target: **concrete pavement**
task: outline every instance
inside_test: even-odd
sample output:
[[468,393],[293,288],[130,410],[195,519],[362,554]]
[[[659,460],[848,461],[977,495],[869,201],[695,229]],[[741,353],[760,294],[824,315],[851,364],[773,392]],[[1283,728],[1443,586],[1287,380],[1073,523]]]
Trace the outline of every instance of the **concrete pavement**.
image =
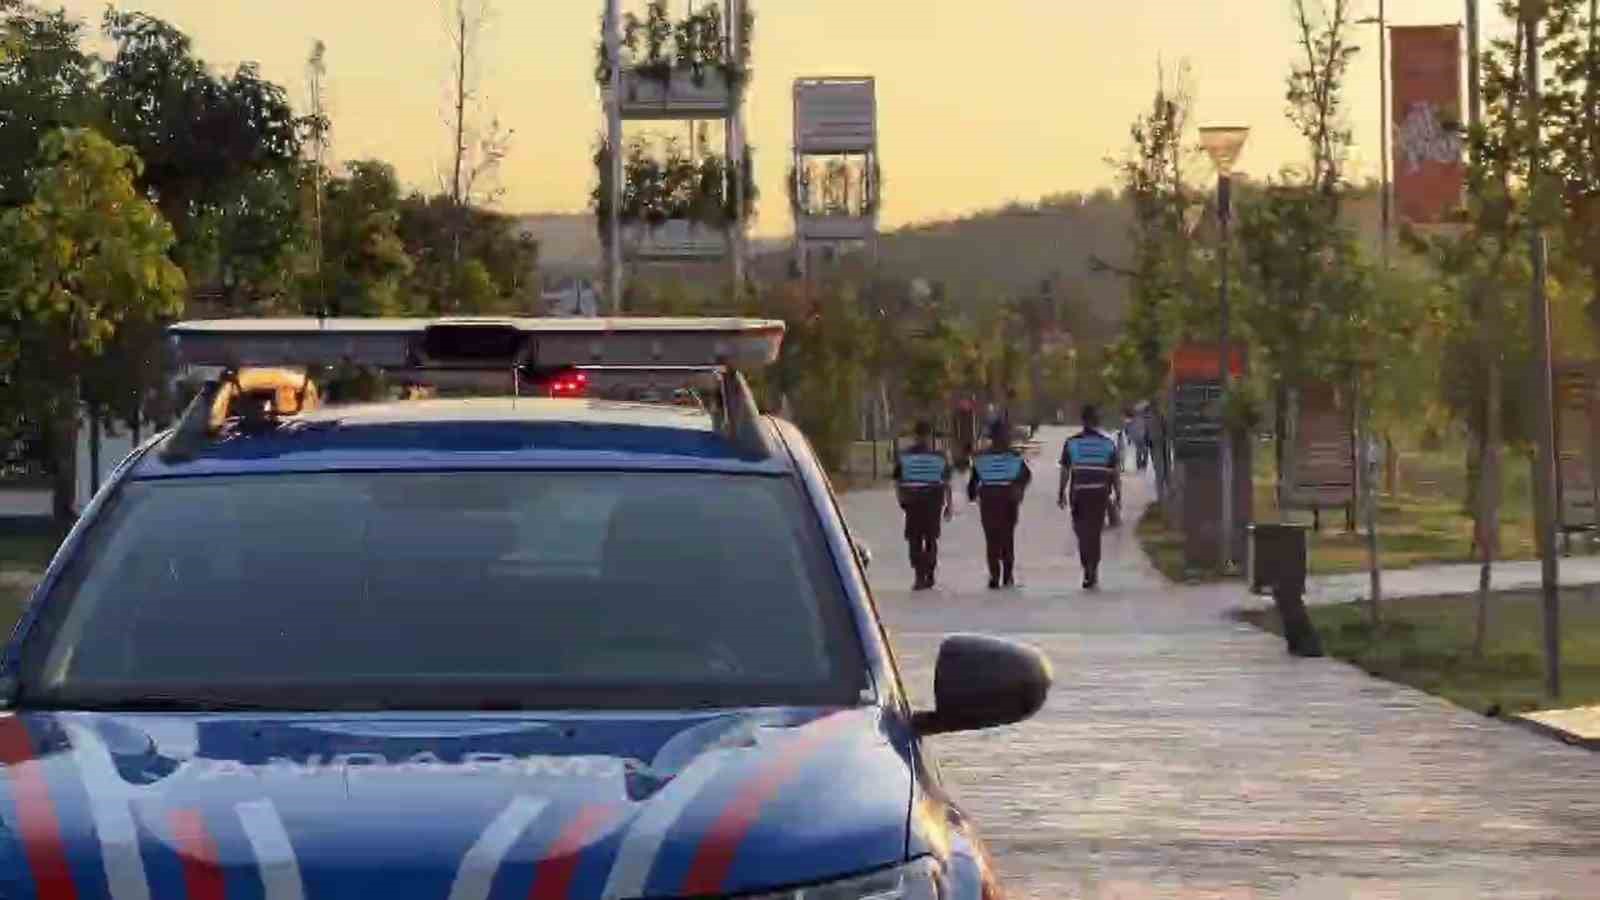
[[[875,550],[872,580],[911,692],[929,698],[938,643],[949,632],[977,630],[1014,637],[1041,647],[1054,661],[1058,686],[1039,717],[1017,728],[935,739],[947,778],[988,837],[1016,898],[1600,897],[1600,788],[1595,781],[1597,757],[1332,661],[1288,658],[1279,640],[1226,618],[1245,599],[1238,585],[1179,587],[1163,581],[1140,552],[1130,524],[1107,536],[1101,593],[1083,593],[1066,515],[1054,508],[1056,461],[1065,430],[1048,430],[1018,537],[1021,589],[987,592],[977,511],[958,499],[959,516],[946,529],[937,591],[913,594],[892,490],[854,492],[842,500],[853,530]],[[1130,483],[1126,521],[1134,523],[1150,496],[1147,483]]]
[[[1400,570],[1385,570],[1382,574],[1382,592],[1385,597],[1398,597],[1473,594],[1478,590],[1480,566],[1474,563],[1433,565]],[[1308,578],[1306,602],[1314,604],[1333,604],[1366,599],[1369,593],[1369,573],[1362,572]],[[1541,564],[1537,559],[1509,562],[1497,562],[1492,569],[1491,587],[1499,591],[1538,589],[1541,585]],[[1600,584],[1600,556],[1561,558],[1559,570],[1560,584],[1565,588]]]

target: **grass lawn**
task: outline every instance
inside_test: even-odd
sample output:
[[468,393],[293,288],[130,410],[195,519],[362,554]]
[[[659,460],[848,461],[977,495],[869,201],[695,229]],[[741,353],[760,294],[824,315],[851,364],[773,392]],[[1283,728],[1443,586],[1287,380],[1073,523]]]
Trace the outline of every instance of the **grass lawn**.
[[59,543],[53,533],[43,533],[29,529],[25,531],[0,531],[0,570],[15,569],[39,571],[45,568]]
[[[1504,593],[1491,600],[1488,639],[1482,659],[1473,657],[1472,650],[1476,605],[1473,597],[1395,598],[1384,605],[1384,623],[1375,631],[1367,624],[1365,606],[1352,604],[1312,608],[1311,614],[1328,654],[1351,663],[1376,676],[1413,686],[1478,712],[1513,714],[1552,706],[1543,696],[1542,620],[1539,596],[1535,593]],[[1568,707],[1600,703],[1600,594],[1575,588],[1562,594],[1563,696],[1555,706]],[[1275,610],[1243,612],[1244,619],[1276,634],[1282,631]]]
[[[1380,564],[1383,569],[1402,569],[1427,564],[1472,562],[1472,519],[1464,513],[1469,483],[1461,451],[1403,451],[1396,490],[1380,497],[1378,521]],[[1500,560],[1536,559],[1528,468],[1517,456],[1506,456]],[[1309,568],[1312,575],[1365,571],[1368,565],[1365,533],[1345,531],[1344,510],[1324,510],[1319,531],[1311,533]],[[1140,522],[1139,535],[1149,558],[1162,573],[1175,580],[1215,579],[1214,573],[1184,573],[1182,555],[1182,534],[1166,530],[1158,508]],[[1277,509],[1272,447],[1262,444],[1255,449],[1253,518],[1257,521],[1287,521],[1312,524],[1311,511]],[[1574,549],[1581,552],[1582,544],[1574,542]]]
[[28,597],[28,592],[19,586],[15,586],[8,584],[0,584],[0,634],[8,635],[11,628],[21,614],[22,607]]
[[1136,532],[1142,547],[1155,568],[1170,580],[1178,582],[1192,582],[1216,580],[1216,573],[1209,571],[1188,571],[1185,567],[1183,535],[1181,531],[1171,530],[1166,527],[1162,505],[1158,502],[1150,505],[1137,525]]

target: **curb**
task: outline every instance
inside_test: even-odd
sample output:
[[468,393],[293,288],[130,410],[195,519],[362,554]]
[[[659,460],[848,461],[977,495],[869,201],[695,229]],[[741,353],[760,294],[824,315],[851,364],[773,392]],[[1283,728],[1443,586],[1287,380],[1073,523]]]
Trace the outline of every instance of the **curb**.
[[1588,738],[1542,722],[1519,715],[1508,717],[1501,717],[1503,721],[1519,726],[1543,737],[1555,740],[1568,745],[1591,751],[1600,751],[1600,738]]

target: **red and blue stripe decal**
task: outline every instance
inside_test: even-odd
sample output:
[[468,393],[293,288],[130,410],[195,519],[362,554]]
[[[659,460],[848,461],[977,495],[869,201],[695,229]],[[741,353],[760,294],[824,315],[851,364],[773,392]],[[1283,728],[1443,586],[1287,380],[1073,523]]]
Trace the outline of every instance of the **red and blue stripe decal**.
[[183,878],[189,900],[227,900],[226,881],[220,863],[217,842],[207,829],[203,815],[197,809],[179,809],[169,813],[169,826],[182,862]]
[[714,894],[724,890],[740,847],[768,804],[842,728],[849,718],[848,714],[837,714],[810,724],[778,753],[745,779],[702,838],[691,860],[679,891],[688,895]]
[[38,759],[33,738],[23,721],[15,715],[0,717],[0,765],[4,765],[11,784],[18,833],[38,900],[75,900],[79,896],[72,874],[60,821],[50,790],[42,762]]
[[562,829],[535,867],[533,884],[527,896],[529,900],[568,900],[577,881],[586,848],[619,820],[621,811],[619,807],[599,805],[585,805]]

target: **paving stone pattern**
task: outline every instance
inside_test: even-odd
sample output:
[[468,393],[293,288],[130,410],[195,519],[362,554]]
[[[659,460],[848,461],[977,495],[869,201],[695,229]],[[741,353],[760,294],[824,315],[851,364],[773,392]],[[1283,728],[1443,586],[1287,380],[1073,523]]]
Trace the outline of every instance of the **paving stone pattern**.
[[1039,455],[1018,538],[1021,589],[988,592],[978,512],[961,501],[943,542],[939,590],[913,594],[892,490],[854,492],[843,499],[852,529],[875,550],[873,584],[912,694],[928,698],[939,639],[951,632],[982,631],[1021,639],[1044,649],[1055,665],[1056,689],[1041,716],[1013,729],[935,739],[945,774],[995,851],[1014,898],[1600,898],[1600,756],[1375,678],[1333,660],[1292,660],[1277,639],[1228,619],[1227,610],[1247,602],[1238,586],[1180,587],[1169,584],[1145,562],[1130,527],[1149,498],[1149,484],[1131,475],[1125,528],[1108,535],[1101,592],[1083,593],[1067,516],[1053,506],[1062,430],[1049,430]]

